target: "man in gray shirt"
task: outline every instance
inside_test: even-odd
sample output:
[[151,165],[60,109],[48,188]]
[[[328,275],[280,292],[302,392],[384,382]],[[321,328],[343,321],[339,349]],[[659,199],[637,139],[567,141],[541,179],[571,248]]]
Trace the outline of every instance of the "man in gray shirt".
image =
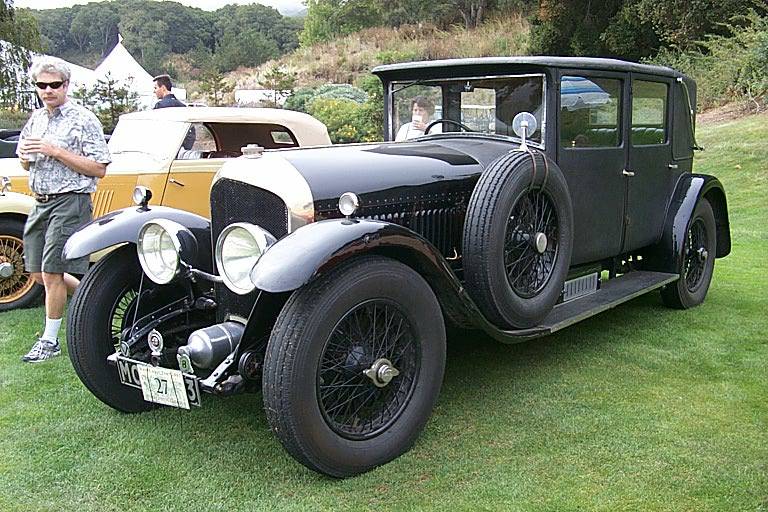
[[71,274],[83,274],[88,268],[88,257],[70,261],[62,259],[62,249],[67,239],[78,227],[91,219],[92,206],[90,194],[95,191],[98,179],[104,176],[111,159],[104,137],[102,125],[92,112],[69,101],[67,95],[71,73],[68,65],[60,59],[45,57],[35,61],[30,71],[39,95],[45,106],[35,111],[21,132],[17,151],[21,164],[29,173],[29,185],[36,198],[36,202],[25,224],[24,237],[24,252],[25,268],[37,282],[45,287],[46,330],[22,359],[26,362],[41,362],[60,354],[58,335],[67,295],[72,293],[80,281]]

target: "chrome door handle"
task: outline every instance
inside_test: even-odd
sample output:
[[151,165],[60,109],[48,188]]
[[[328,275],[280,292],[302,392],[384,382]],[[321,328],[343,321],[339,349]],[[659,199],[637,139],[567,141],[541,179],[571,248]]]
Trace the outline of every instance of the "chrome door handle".
[[678,169],[679,167],[679,165],[674,163],[669,163],[668,166],[669,169]]
[[622,172],[623,175],[629,177],[633,177],[635,176],[635,172],[625,169],[623,169]]
[[184,183],[181,182],[173,178],[170,178],[169,181],[171,183],[176,184],[183,187],[185,186]]

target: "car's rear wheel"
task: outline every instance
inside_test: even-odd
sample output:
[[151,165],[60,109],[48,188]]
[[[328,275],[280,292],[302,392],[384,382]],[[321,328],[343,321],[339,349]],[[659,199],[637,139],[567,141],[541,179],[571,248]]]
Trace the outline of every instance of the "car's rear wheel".
[[262,386],[267,417],[272,429],[288,452],[300,462],[313,470],[337,477],[345,477],[361,473],[392,460],[410,448],[428,420],[440,390],[445,363],[445,330],[440,307],[431,289],[420,275],[401,263],[384,258],[366,257],[344,265],[293,293],[279,315],[268,344]]
[[38,303],[44,291],[44,287],[36,283],[24,268],[23,253],[23,240],[24,222],[19,219],[12,218],[8,219],[0,219],[0,311],[3,311],[30,306]]
[[570,263],[573,235],[572,206],[565,179],[555,164],[539,153],[513,152],[504,155],[492,163],[480,178],[470,199],[464,230],[463,257],[467,289],[484,315],[499,327],[525,328],[537,324],[549,313],[560,296]]
[[129,326],[134,317],[140,318],[162,302],[167,303],[171,299],[152,298],[154,285],[146,278],[141,291],[140,311],[136,311],[137,301],[142,273],[135,250],[135,246],[129,244],[110,253],[96,263],[85,275],[70,302],[67,323],[67,341],[69,357],[78,376],[85,386],[101,401],[117,410],[129,413],[147,411],[154,405],[145,401],[140,390],[121,384],[117,369],[107,363],[107,357],[118,349],[122,330]]
[[680,279],[662,288],[661,293],[663,301],[667,306],[678,309],[687,309],[702,303],[708,291],[713,273],[716,250],[716,229],[714,213],[708,200],[702,198],[697,204],[689,221],[682,253],[680,257]]

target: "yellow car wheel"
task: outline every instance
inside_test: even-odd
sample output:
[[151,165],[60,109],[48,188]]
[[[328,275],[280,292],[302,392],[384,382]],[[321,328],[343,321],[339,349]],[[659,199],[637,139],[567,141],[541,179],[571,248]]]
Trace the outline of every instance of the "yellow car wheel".
[[16,308],[29,306],[38,302],[43,292],[43,287],[35,283],[28,272],[24,271],[23,252],[23,221],[15,219],[0,219],[0,311],[10,310]]

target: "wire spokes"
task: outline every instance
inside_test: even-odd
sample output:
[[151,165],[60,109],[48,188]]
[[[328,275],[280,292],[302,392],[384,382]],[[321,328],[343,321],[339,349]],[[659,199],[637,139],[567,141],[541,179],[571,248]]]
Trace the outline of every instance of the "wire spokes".
[[[363,303],[350,310],[339,322],[327,341],[318,369],[318,399],[321,410],[330,427],[342,436],[354,439],[363,439],[373,437],[391,424],[405,407],[413,389],[419,367],[418,356],[419,347],[410,322],[395,303],[384,299],[375,299]],[[380,366],[383,360],[397,369],[397,376],[383,384],[377,384],[363,372]]]
[[[550,197],[541,190],[534,190],[523,195],[513,207],[506,227],[504,249],[504,264],[508,281],[514,292],[525,299],[538,295],[547,283],[554,269],[558,247],[558,224],[557,213]],[[537,245],[546,243],[543,247]]]

